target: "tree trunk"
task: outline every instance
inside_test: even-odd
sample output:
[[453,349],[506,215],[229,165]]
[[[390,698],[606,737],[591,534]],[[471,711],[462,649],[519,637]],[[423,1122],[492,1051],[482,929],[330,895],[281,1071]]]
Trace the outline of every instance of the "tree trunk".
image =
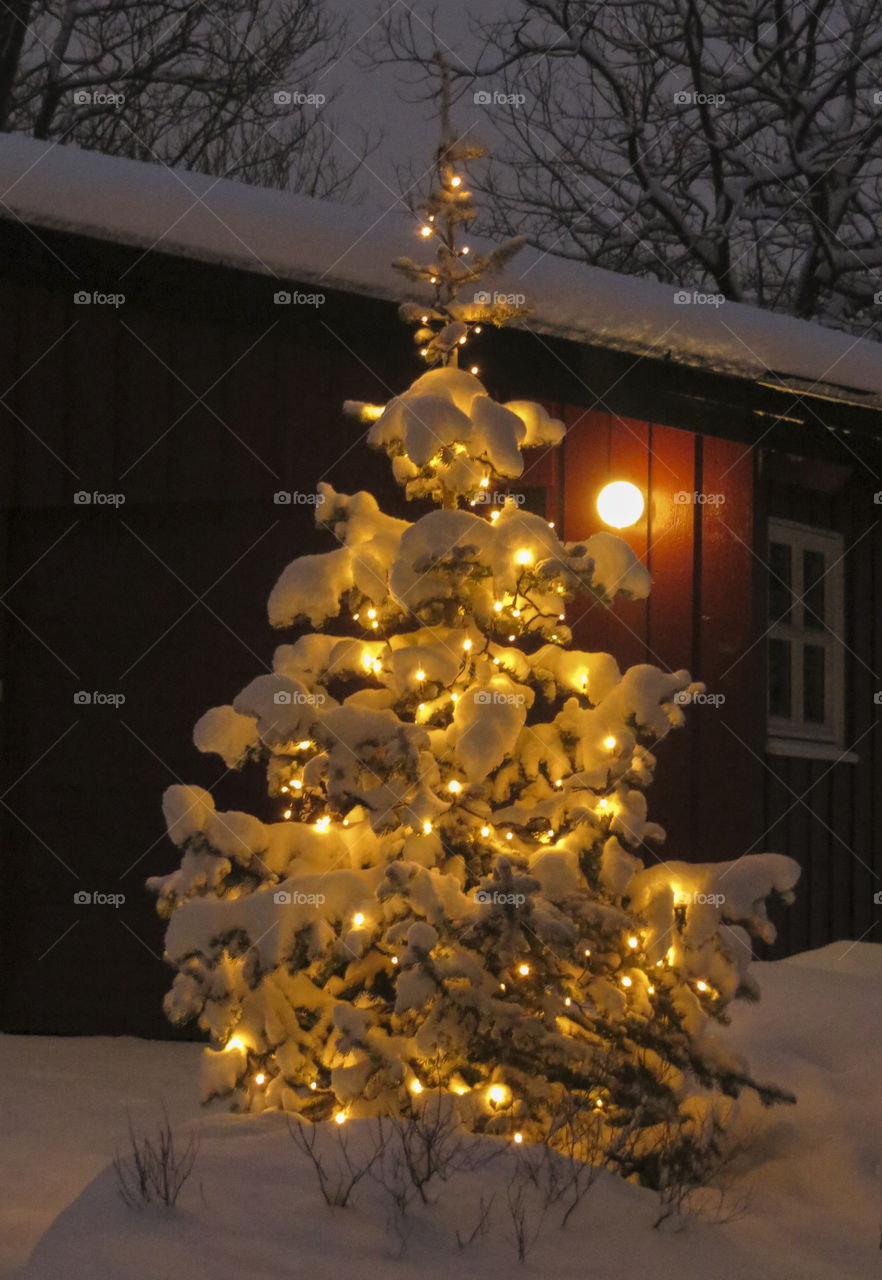
[[12,92],[17,74],[25,33],[29,22],[32,5],[30,0],[9,0],[0,6],[0,131],[7,131],[12,101]]

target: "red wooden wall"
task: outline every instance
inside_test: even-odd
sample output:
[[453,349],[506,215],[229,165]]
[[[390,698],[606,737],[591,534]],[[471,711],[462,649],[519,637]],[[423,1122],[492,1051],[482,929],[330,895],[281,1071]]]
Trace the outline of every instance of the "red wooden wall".
[[[621,534],[650,569],[653,585],[648,601],[618,601],[612,610],[591,603],[573,621],[576,642],[585,649],[611,651],[621,667],[647,662],[671,671],[685,667],[711,691],[727,699],[719,706],[697,705],[688,709],[686,730],[672,731],[657,747],[656,785],[649,796],[651,813],[668,831],[664,857],[729,860],[763,848],[764,727],[763,658],[755,587],[753,454],[746,446],[596,410],[551,406],[568,426],[564,447],[531,463],[525,481],[547,486],[549,518],[561,517],[563,537],[574,541],[605,527],[596,512],[597,494],[611,480],[627,480],[638,486],[647,500],[643,518]],[[722,498],[715,504],[693,502],[695,493]],[[677,493],[690,495],[689,502],[676,501]]]

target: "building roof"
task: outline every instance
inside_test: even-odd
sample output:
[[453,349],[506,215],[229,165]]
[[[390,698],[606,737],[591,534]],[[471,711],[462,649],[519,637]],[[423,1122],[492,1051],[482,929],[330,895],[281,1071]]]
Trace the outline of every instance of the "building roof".
[[[395,257],[418,252],[413,217],[390,192],[390,211],[384,215],[365,217],[360,208],[267,189],[15,135],[0,136],[0,216],[25,223],[259,273],[283,280],[386,299],[401,299],[408,288],[389,264]],[[876,408],[882,407],[882,344],[787,316],[728,301],[719,305],[653,280],[631,277],[524,249],[497,284],[500,291],[523,293],[531,311],[526,323],[535,332],[759,381],[770,379],[780,388]]]

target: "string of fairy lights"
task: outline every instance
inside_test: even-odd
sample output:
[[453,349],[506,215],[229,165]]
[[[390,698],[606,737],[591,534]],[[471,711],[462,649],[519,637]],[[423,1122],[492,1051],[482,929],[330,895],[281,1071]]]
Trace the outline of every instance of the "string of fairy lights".
[[[437,184],[428,200],[417,236],[423,241],[438,241],[435,264],[413,269],[434,291],[432,306],[413,311],[419,355],[430,365],[454,365],[472,335],[482,334],[481,321],[467,319],[454,301],[461,286],[481,279],[482,261],[473,258],[469,244],[456,247],[457,227],[475,216],[463,176],[450,161],[450,148],[441,147],[437,164]],[[556,832],[551,825],[530,834],[475,814],[470,807],[472,789],[466,778],[448,777],[444,784],[454,822],[472,819],[472,839],[486,842],[490,853],[535,849],[562,838],[583,823],[594,822],[607,837],[621,811],[610,772],[606,787],[589,810],[563,822]],[[445,727],[452,722],[458,699],[469,689],[478,658],[487,655],[505,673],[506,648],[493,644],[488,633],[479,650],[469,636],[463,640],[461,665],[451,684],[431,677],[419,658],[400,712],[414,723]],[[494,601],[487,629],[514,644],[530,633],[534,622],[551,618],[530,597],[535,555],[529,547],[516,549],[512,558],[519,572],[514,589]],[[678,970],[678,946],[669,946],[663,959],[650,961],[639,932],[626,937],[616,978],[625,998],[643,991],[648,999],[657,995],[658,973]],[[294,744],[295,762],[278,789],[284,798],[283,820],[300,822],[328,805],[323,787],[305,783],[304,768],[320,748],[311,738]],[[470,1084],[455,1071],[446,1088],[457,1095],[478,1095],[489,1114],[509,1117],[511,1141],[521,1144],[525,1135],[517,1126],[518,1100],[508,1083],[492,1079]],[[362,626],[361,676],[381,679],[388,674],[383,658],[388,641],[368,639],[396,621],[365,597],[350,617]],[[588,1003],[578,988],[593,976],[591,947],[577,942],[570,963],[576,977],[560,972],[560,1018],[580,1026],[587,1025]],[[521,959],[499,974],[499,998],[505,999],[510,987],[547,981],[532,957]],[[264,1089],[271,1077],[272,1053],[258,1054],[241,1033],[229,1039],[221,1052],[243,1052],[247,1064],[254,1058],[259,1068],[251,1077],[255,1088]],[[546,778],[554,792],[579,793],[593,790],[576,782],[572,774]],[[444,836],[444,814],[439,822],[412,820],[411,832],[435,839]],[[371,919],[368,911],[358,910],[350,918],[351,929],[371,934],[380,922]],[[589,673],[586,669],[567,690],[589,707]],[[614,733],[608,733],[599,741],[613,764],[623,749]],[[321,835],[333,832],[336,825],[327,811],[311,820],[312,829]],[[691,987],[699,997],[711,1002],[719,995],[707,980],[691,980]],[[492,468],[487,468],[469,505],[484,501],[492,482]],[[416,1098],[428,1088],[410,1068],[404,1083]],[[361,405],[362,419],[375,422],[384,412],[383,406]],[[593,1095],[593,1107],[601,1111],[610,1101],[599,1085]],[[310,1079],[306,1087],[313,1093],[334,1094],[320,1079]],[[333,1120],[342,1126],[350,1116],[346,1107],[334,1111]],[[386,956],[391,977],[401,964],[399,955]],[[556,645],[565,643],[555,630],[546,638]],[[497,507],[487,517],[492,526],[502,514]],[[605,977],[610,963],[607,955],[598,972]],[[340,825],[349,828],[353,818],[344,814]],[[558,583],[556,593],[566,597],[566,588]],[[445,345],[441,335],[454,333]],[[564,611],[553,616],[565,623]]]

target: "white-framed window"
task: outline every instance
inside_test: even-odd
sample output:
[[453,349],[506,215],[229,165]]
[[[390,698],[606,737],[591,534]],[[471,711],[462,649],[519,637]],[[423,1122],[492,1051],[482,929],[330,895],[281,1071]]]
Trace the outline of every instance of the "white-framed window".
[[767,647],[769,751],[779,754],[815,754],[811,744],[829,749],[842,745],[844,732],[844,604],[843,539],[840,534],[785,520],[770,519],[768,533],[768,619]]

